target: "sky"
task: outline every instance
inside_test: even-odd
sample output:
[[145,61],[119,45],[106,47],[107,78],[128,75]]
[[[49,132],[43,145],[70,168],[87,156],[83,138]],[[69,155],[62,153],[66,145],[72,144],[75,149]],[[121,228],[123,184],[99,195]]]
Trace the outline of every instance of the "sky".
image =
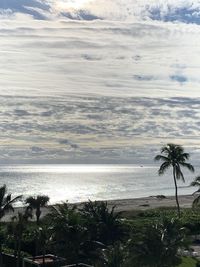
[[192,156],[191,160],[197,164],[199,163],[200,143],[200,74],[200,1],[176,0],[43,0],[0,0],[0,151],[0,164],[8,163],[119,163],[152,164],[154,156],[159,153],[160,147],[170,142],[181,144]]

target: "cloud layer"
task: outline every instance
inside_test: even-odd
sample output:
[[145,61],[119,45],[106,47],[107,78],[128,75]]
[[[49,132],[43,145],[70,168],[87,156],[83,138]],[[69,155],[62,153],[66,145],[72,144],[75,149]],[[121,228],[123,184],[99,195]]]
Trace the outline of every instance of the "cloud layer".
[[0,58],[2,66],[0,74],[0,98],[1,102],[0,113],[0,162],[13,161],[40,162],[148,162],[162,144],[171,141],[182,144],[199,154],[199,145],[198,136],[200,124],[199,107],[200,103],[199,82],[200,55],[199,46],[200,37],[199,18],[200,1],[182,1],[178,3],[172,0],[164,1],[94,0],[79,6],[73,6],[71,1],[8,0],[0,2],[1,25],[0,30]]
[[49,97],[45,98],[37,97],[14,97],[0,96],[1,106],[0,118],[1,122],[0,130],[0,156],[1,162],[6,162],[8,159],[18,163],[22,159],[27,161],[42,162],[88,162],[148,162],[153,160],[152,156],[164,142],[177,142],[183,144],[187,141],[187,145],[190,149],[200,145],[199,139],[200,123],[199,99],[174,97],[165,99],[155,98],[149,98],[129,97],[129,98],[102,96],[95,97],[83,96],[81,97],[68,95],[68,97],[57,98]]

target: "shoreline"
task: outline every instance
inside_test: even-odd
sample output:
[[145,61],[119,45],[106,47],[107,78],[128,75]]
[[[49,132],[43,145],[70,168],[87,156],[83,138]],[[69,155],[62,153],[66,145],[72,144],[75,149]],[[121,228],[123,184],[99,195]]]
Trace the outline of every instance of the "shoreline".
[[[141,210],[142,211],[150,209],[166,207],[176,207],[176,205],[175,196],[165,196],[164,198],[160,198],[157,196],[148,196],[150,197],[135,198],[127,199],[105,200],[108,204],[109,208],[116,207],[115,210],[117,212],[126,212],[137,211]],[[190,208],[192,207],[192,203],[196,196],[192,195],[180,195],[179,198],[180,207],[183,208]],[[7,222],[11,221],[12,217],[17,215],[19,211],[20,212],[24,212],[25,207],[16,207],[14,212],[10,212],[5,215],[2,219],[2,222]],[[41,218],[48,214],[52,205],[40,209],[42,210]],[[78,206],[80,209],[85,202],[80,202],[78,203],[69,203],[69,205],[74,205],[74,204]],[[33,215],[33,219],[34,221],[34,217]],[[33,214],[34,216],[34,211]]]

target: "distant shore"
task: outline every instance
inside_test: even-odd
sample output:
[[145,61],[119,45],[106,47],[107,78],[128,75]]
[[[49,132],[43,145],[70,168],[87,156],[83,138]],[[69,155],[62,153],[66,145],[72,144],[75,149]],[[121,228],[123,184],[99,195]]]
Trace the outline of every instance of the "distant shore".
[[[158,196],[148,196],[150,197],[135,198],[129,199],[107,200],[109,207],[115,206],[117,212],[130,212],[136,210],[144,210],[157,208],[164,207],[174,207],[176,206],[175,197],[173,196],[164,196],[166,197]],[[179,200],[181,208],[190,208],[192,207],[192,203],[196,196],[192,195],[181,195],[180,197],[179,195]],[[23,212],[24,208],[25,207],[16,207],[14,213],[10,212],[4,216],[5,217],[1,220],[6,222],[10,221],[13,216],[17,215],[18,212]],[[42,210],[42,217],[48,214],[50,211],[51,206],[49,206],[45,208],[40,209]],[[75,203],[80,209],[83,204],[83,202],[79,203]]]

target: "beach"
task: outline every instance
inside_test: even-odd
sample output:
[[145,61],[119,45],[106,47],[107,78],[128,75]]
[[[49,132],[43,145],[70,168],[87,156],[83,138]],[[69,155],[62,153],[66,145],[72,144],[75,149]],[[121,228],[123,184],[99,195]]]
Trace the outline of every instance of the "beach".
[[[148,196],[150,197],[136,198],[129,199],[109,200],[107,202],[110,209],[114,206],[115,206],[115,211],[118,212],[128,212],[141,210],[142,211],[146,210],[151,209],[166,207],[176,207],[176,203],[175,198],[174,196],[166,196],[162,198],[163,197],[157,196]],[[192,207],[192,203],[196,196],[192,195],[180,195],[179,198],[180,207],[183,208],[190,208]],[[12,217],[18,214],[18,212],[23,212],[25,208],[26,207],[16,207],[14,212],[10,212],[3,217],[2,221],[6,222],[11,221]],[[43,217],[48,214],[51,210],[52,206],[48,206],[40,209],[42,212],[41,217]],[[79,202],[81,203],[74,203],[81,209],[82,205],[83,207],[84,202]],[[73,205],[73,203],[69,203],[69,205]],[[34,217],[32,218],[35,219]],[[33,214],[34,215],[34,211]]]
[[[144,210],[157,208],[164,207],[175,207],[176,205],[175,196],[165,196],[165,198],[161,198],[156,196],[148,196],[150,197],[138,198],[128,199],[108,201],[109,206],[116,206],[116,211],[125,211]],[[192,203],[195,197],[192,195],[183,195],[179,196],[179,202],[181,207],[184,208],[190,208],[192,207]]]

